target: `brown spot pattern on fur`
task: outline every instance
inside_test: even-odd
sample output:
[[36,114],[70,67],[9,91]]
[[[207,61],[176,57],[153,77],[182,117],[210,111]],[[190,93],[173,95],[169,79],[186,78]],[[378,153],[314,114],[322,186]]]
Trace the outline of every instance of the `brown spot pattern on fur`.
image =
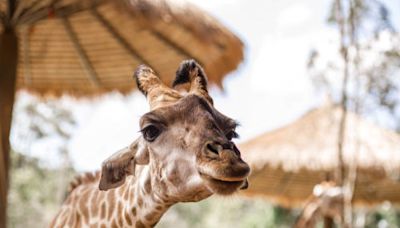
[[148,180],[146,180],[144,187],[146,193],[150,193],[152,189],[151,184],[151,182],[149,178]]
[[118,225],[122,227],[123,223],[122,209],[123,205],[121,201],[119,201],[118,204],[117,215],[118,221]]
[[118,228],[116,221],[116,219],[113,219],[111,225],[112,228]]
[[91,215],[94,217],[96,217],[98,212],[98,201],[99,191],[94,191],[90,200],[91,202]]
[[125,220],[130,227],[132,225],[132,221],[128,213],[129,212],[125,212],[124,214],[125,216]]
[[151,222],[154,217],[154,214],[149,214],[145,216],[145,220],[149,222]]
[[101,218],[105,218],[106,210],[106,206],[104,200],[101,205],[100,213],[101,215],[100,216]]
[[81,221],[81,215],[79,214],[75,215],[78,216],[76,218],[76,222],[74,227],[78,228],[82,226]]
[[143,200],[140,198],[138,198],[137,205],[140,207],[142,207],[143,203]]
[[145,228],[145,225],[139,220],[138,220],[135,225],[136,228]]

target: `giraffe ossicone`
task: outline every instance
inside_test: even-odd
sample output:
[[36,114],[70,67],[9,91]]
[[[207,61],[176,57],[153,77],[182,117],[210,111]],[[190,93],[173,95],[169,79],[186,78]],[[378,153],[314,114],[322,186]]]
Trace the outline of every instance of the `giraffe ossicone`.
[[[67,198],[62,207],[50,226],[56,227],[153,227],[160,219],[163,214],[173,205],[180,202],[196,202],[215,194],[228,195],[248,186],[247,177],[250,171],[248,164],[242,160],[239,150],[232,141],[238,134],[234,131],[238,123],[216,110],[207,89],[207,78],[201,66],[193,60],[187,60],[182,62],[178,69],[172,88],[165,86],[151,68],[143,65],[139,66],[134,75],[139,90],[146,96],[150,106],[150,111],[142,116],[140,120],[141,136],[129,146],[117,152],[103,162],[101,173],[86,174],[76,179]],[[184,94],[176,88],[184,86],[189,89]]]

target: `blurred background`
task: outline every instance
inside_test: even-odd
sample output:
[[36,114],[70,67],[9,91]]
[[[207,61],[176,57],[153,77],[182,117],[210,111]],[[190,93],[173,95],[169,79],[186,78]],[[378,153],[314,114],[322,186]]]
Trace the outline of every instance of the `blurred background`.
[[[115,91],[112,84],[101,92],[89,89],[84,93],[73,91],[60,92],[63,86],[76,88],[62,81],[51,84],[53,89],[45,90],[41,84],[48,82],[54,76],[35,76],[48,74],[68,78],[78,78],[76,71],[61,73],[62,67],[52,71],[48,66],[41,73],[33,64],[41,65],[39,53],[52,53],[41,48],[53,48],[50,44],[43,46],[39,32],[54,31],[48,36],[57,39],[64,34],[39,21],[36,25],[20,26],[18,34],[20,38],[19,65],[17,86],[10,137],[10,180],[8,196],[8,227],[45,227],[54,216],[64,199],[69,182],[75,174],[99,169],[102,161],[119,149],[131,143],[139,134],[139,119],[149,108],[144,96],[134,89],[133,71],[142,57],[157,67],[167,83],[177,66],[162,59],[188,57],[201,59],[211,80],[210,92],[217,108],[223,113],[238,120],[240,138],[236,141],[244,157],[253,167],[249,190],[227,198],[215,196],[201,202],[174,205],[156,227],[292,227],[309,201],[313,186],[336,175],[338,169],[343,188],[350,191],[350,227],[400,227],[400,211],[396,206],[400,201],[400,90],[400,10],[400,2],[393,0],[282,0],[278,1],[232,0],[153,1],[152,7],[143,7],[136,11],[151,15],[153,7],[166,7],[164,2],[170,4],[164,19],[153,28],[159,39],[166,39],[169,29],[178,51],[170,53],[157,44],[148,39],[141,47],[127,48],[127,53],[140,56],[134,61],[125,61],[128,57],[116,57],[116,48],[110,44],[109,51],[114,54],[83,52],[90,49],[90,39],[85,40],[88,44],[77,45],[73,40],[86,39],[78,34],[80,30],[90,29],[90,25],[78,25],[86,20],[79,10],[63,23],[67,31],[74,29],[75,33],[65,33],[78,56],[73,57],[91,78],[102,77],[108,72],[121,71],[121,86]],[[192,36],[203,35],[222,46],[234,46],[218,59],[213,57],[214,49],[195,50],[201,41],[186,42],[184,31],[197,27]],[[203,16],[196,18],[188,17],[185,29],[175,30],[167,23],[179,19],[179,9],[184,17],[194,10]],[[42,20],[57,21],[62,14],[51,4]],[[130,46],[124,39],[115,38],[119,32],[104,24],[120,46]],[[107,19],[112,19],[113,14],[99,7],[98,11]],[[102,62],[117,62],[128,65],[123,69],[112,64],[100,66]],[[32,35],[25,42],[23,34],[27,31]],[[104,59],[93,60],[92,56],[103,55]],[[363,175],[366,169],[374,177]],[[190,4],[190,11],[184,11],[186,4]],[[206,23],[219,23],[214,28]],[[176,18],[170,19],[166,16],[175,14]],[[136,54],[148,51],[153,54]],[[27,4],[25,9],[36,6]],[[322,218],[317,224],[322,227]],[[0,31],[6,31],[6,25]]]

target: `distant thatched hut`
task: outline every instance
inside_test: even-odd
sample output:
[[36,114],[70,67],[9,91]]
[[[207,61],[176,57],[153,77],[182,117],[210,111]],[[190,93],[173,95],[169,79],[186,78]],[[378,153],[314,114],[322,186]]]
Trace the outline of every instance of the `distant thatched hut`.
[[[337,146],[339,123],[341,109],[337,106],[325,106],[311,111],[290,125],[264,134],[241,145],[240,147],[244,157],[252,166],[252,173],[250,179],[250,187],[244,194],[251,195],[261,195],[285,206],[299,206],[311,195],[314,186],[333,174],[338,165]],[[357,166],[357,176],[353,202],[357,204],[374,204],[386,201],[400,204],[400,136],[395,133],[378,127],[361,118],[353,113],[348,113],[345,135],[344,148],[344,162],[347,169],[352,163]]]

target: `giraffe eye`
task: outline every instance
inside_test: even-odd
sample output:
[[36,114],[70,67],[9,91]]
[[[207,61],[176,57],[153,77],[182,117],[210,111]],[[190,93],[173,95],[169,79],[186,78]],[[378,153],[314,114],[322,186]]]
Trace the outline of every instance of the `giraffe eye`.
[[226,138],[231,141],[232,139],[237,138],[240,136],[233,130],[229,131],[226,135]]
[[143,136],[146,141],[151,142],[152,142],[160,135],[161,131],[159,128],[154,125],[150,125],[141,130]]

